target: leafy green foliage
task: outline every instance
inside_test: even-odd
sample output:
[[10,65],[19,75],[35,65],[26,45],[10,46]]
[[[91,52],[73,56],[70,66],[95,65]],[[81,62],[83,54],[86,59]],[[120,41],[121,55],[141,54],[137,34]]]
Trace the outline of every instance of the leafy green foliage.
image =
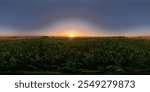
[[148,40],[140,40],[125,38],[77,38],[73,39],[61,38],[41,38],[37,39],[31,39],[13,40],[9,40],[5,41],[1,40],[0,43],[0,74],[150,74],[150,41]]

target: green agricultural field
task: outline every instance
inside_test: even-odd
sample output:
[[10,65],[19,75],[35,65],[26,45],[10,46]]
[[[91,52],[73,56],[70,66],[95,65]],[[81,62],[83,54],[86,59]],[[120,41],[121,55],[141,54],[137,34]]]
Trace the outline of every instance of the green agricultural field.
[[0,40],[0,74],[150,74],[150,40],[125,38],[71,38],[73,39],[65,38],[56,38],[52,37],[54,38],[44,38],[28,39],[4,40]]

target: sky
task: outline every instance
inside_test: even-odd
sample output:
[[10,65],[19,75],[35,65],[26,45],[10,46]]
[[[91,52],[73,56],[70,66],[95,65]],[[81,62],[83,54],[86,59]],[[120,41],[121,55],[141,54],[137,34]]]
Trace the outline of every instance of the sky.
[[106,35],[150,35],[150,0],[0,0],[0,35],[64,35],[72,32],[73,33],[80,35],[99,36]]

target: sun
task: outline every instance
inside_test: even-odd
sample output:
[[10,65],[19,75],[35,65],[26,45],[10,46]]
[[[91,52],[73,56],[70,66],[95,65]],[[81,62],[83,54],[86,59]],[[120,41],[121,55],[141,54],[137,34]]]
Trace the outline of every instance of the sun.
[[71,38],[76,37],[76,35],[72,33],[68,34],[68,38],[69,37]]
[[69,29],[65,29],[60,33],[58,35],[63,37],[74,38],[80,37],[84,35],[81,31],[80,33],[80,30],[73,28],[75,29],[71,28],[73,29],[69,28],[71,29],[67,28]]

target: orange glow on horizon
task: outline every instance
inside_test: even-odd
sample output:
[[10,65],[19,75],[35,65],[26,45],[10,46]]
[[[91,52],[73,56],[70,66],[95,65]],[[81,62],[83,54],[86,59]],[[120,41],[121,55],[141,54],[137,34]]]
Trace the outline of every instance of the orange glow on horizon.
[[72,33],[71,33],[67,36],[71,38],[76,37],[76,35]]
[[95,37],[102,36],[115,35],[113,34],[106,33],[108,32],[106,29],[106,31],[103,29],[102,29],[99,27],[93,24],[88,21],[84,20],[72,19],[64,19],[66,20],[62,20],[55,23],[50,26],[51,27],[47,29],[51,31],[47,31],[52,33],[47,33],[51,35],[51,36],[62,37]]
[[82,37],[87,36],[87,33],[83,33],[82,31],[75,29],[67,29],[69,30],[65,30],[59,33],[56,33],[55,36],[58,36],[62,37],[60,36],[65,37],[73,38],[76,37]]

